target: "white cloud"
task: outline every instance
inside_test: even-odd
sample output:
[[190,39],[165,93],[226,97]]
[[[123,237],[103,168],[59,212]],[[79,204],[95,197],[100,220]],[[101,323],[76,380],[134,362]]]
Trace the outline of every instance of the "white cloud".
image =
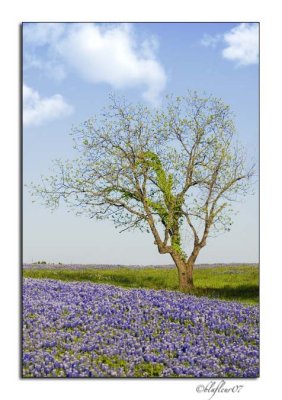
[[222,36],[219,34],[218,34],[214,36],[208,34],[204,34],[203,38],[201,39],[201,43],[203,46],[212,47],[214,48],[222,39]]
[[258,24],[254,23],[250,24],[242,23],[224,34],[211,35],[205,34],[201,40],[201,44],[205,46],[215,48],[218,44],[222,43],[228,46],[222,50],[222,57],[229,60],[237,62],[237,65],[244,66],[258,63],[259,43],[259,31]]
[[39,125],[47,121],[57,119],[57,118],[66,116],[72,113],[73,107],[68,104],[61,95],[57,94],[50,97],[44,98],[40,96],[38,92],[24,84],[23,85],[23,123],[25,126],[34,125]]
[[156,58],[156,51],[158,44],[154,36],[139,43],[131,24],[99,24],[86,23],[84,24],[39,24],[27,25],[24,40],[26,44],[42,46],[47,44],[52,55],[56,55],[57,59],[78,73],[81,78],[93,83],[106,83],[117,89],[143,87],[143,98],[152,103],[157,103],[160,95],[166,84],[166,75],[163,67]]
[[224,40],[228,46],[222,52],[223,57],[230,60],[238,62],[238,65],[247,65],[254,64],[258,63],[259,41],[259,37],[258,24],[249,24],[243,23],[231,30],[231,31],[224,34]]

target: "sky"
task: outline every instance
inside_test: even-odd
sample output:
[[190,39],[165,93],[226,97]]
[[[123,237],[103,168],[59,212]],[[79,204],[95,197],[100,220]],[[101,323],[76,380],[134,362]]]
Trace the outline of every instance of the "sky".
[[[40,182],[40,175],[48,175],[54,159],[66,159],[75,156],[70,135],[71,128],[98,113],[109,103],[109,94],[113,92],[134,101],[142,102],[156,108],[165,94],[183,95],[189,90],[210,93],[223,99],[234,111],[238,137],[245,147],[250,158],[255,161],[258,169],[258,141],[259,137],[258,82],[258,24],[252,23],[150,23],[128,24],[58,24],[29,23],[23,25],[23,183]],[[42,260],[49,262],[111,264],[164,264],[171,263],[169,256],[159,254],[151,236],[141,232],[118,232],[110,221],[97,221],[75,216],[62,207],[52,213],[37,203],[33,203],[28,188],[23,186],[23,262]],[[237,211],[231,231],[210,239],[198,258],[198,263],[235,262],[258,262],[258,182],[257,178],[253,188],[253,194],[246,197],[242,203],[234,205]]]

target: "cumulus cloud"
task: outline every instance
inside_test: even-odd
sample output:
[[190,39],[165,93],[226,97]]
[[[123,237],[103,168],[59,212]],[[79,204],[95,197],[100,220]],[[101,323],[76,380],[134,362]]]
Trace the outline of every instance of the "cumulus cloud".
[[229,32],[224,35],[224,40],[228,46],[222,52],[223,57],[233,61],[237,61],[239,65],[247,65],[254,64],[258,63],[259,43],[259,37],[258,24],[249,24],[243,23],[238,26],[234,28]]
[[205,34],[201,40],[201,44],[205,46],[213,47],[214,48],[220,44],[227,45],[222,51],[222,57],[229,60],[237,62],[237,65],[244,66],[258,63],[259,49],[259,31],[258,24],[253,23],[253,24],[242,23],[224,34],[211,35]]
[[[61,38],[65,31],[64,24],[60,23],[25,23],[23,30],[23,41],[24,47],[23,56],[24,60],[23,65],[24,70],[36,69],[43,75],[61,82],[66,76],[66,72],[63,65],[57,58],[53,50],[53,44]],[[43,47],[44,51],[42,51],[38,54],[36,50],[39,47]]]
[[67,103],[61,95],[56,94],[50,97],[41,97],[39,93],[35,90],[28,86],[23,83],[23,123],[25,126],[34,125],[39,125],[47,121],[53,120],[62,117],[70,115],[73,111],[73,107]]
[[106,83],[117,89],[140,87],[144,98],[153,104],[158,102],[160,95],[166,84],[166,72],[156,57],[158,43],[154,36],[139,42],[132,25],[128,24],[98,24],[86,23],[84,24],[57,24],[39,24],[27,25],[24,40],[28,44],[42,46],[47,45],[53,56],[70,69],[75,71],[81,78],[92,83]]

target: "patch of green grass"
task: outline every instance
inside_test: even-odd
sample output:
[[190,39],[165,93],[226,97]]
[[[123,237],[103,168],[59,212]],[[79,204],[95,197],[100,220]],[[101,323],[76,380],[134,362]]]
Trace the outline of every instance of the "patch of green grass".
[[117,356],[113,356],[109,357],[104,355],[100,355],[95,358],[95,363],[98,365],[103,364],[107,364],[109,367],[114,368],[127,368],[128,364],[125,360],[123,360]]
[[26,318],[29,319],[36,319],[38,316],[35,314],[31,313],[27,315]]
[[[149,268],[143,269],[123,268],[106,270],[90,269],[71,270],[61,269],[24,269],[22,276],[32,278],[41,278],[56,279],[66,281],[87,281],[104,284],[109,284],[127,288],[141,288],[161,290],[178,290],[178,278],[176,269],[159,269]],[[235,301],[250,304],[257,304],[259,299],[259,269],[255,266],[242,266],[232,267],[221,267],[198,269],[194,269],[194,281],[195,287],[190,293],[197,296],[205,296],[224,300]]]
[[161,376],[162,373],[164,368],[164,365],[159,363],[153,363],[143,362],[136,365],[134,371],[134,376],[139,377],[157,377]]

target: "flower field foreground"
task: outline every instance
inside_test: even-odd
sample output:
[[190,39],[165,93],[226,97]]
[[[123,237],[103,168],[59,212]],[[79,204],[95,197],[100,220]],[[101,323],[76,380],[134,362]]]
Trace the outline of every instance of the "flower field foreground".
[[259,310],[257,306],[247,306],[234,302],[227,302],[185,295],[177,292],[132,289],[128,290],[112,286],[81,282],[65,282],[52,280],[24,278],[23,283],[23,377],[30,377],[257,377],[259,373],[259,330],[258,326]]

